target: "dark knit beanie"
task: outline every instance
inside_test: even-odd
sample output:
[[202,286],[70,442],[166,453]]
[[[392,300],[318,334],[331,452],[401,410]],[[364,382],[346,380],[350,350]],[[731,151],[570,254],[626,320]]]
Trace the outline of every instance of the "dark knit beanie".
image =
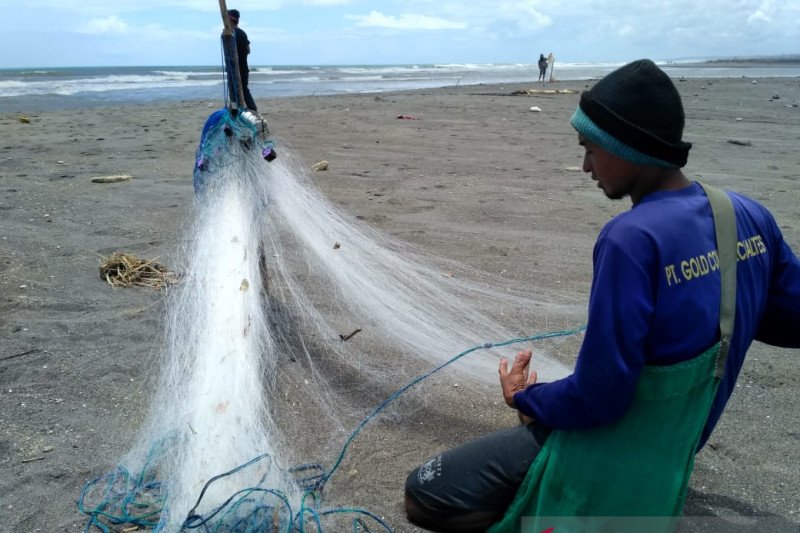
[[686,164],[691,143],[681,141],[684,124],[684,112],[679,93],[669,77],[650,60],[639,60],[626,65],[610,73],[581,95],[579,106],[571,120],[572,125],[583,135],[606,150],[619,157],[637,164],[670,168],[680,168]]

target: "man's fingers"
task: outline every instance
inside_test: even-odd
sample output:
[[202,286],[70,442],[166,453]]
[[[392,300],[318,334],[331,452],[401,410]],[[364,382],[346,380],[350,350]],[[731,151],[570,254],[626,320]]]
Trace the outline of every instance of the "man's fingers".
[[537,381],[538,376],[536,371],[532,370],[527,382],[528,386],[536,383]]
[[507,376],[508,374],[508,362],[505,358],[501,358],[500,360],[499,367],[499,371],[501,378]]
[[518,352],[513,365],[514,369],[524,368],[528,365],[532,356],[532,350],[524,350],[519,352]]

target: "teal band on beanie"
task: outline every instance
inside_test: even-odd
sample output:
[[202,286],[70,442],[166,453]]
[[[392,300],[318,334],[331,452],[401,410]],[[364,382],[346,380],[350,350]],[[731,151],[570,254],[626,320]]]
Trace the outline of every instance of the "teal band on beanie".
[[679,168],[677,164],[670,163],[643,153],[628,145],[620,141],[603,130],[599,127],[578,107],[571,118],[571,124],[578,132],[582,134],[592,142],[600,146],[605,150],[623,159],[636,164],[666,168]]

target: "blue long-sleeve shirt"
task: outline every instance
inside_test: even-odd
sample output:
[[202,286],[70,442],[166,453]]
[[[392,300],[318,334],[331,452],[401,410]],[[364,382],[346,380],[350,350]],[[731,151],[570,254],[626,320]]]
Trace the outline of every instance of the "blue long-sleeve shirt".
[[[719,339],[720,280],[711,207],[701,187],[695,183],[679,191],[661,191],[646,196],[632,209],[614,218],[601,231],[593,252],[594,273],[589,302],[587,328],[573,374],[556,382],[537,384],[515,394],[514,401],[518,410],[555,429],[585,429],[613,422],[624,415],[632,400],[643,365],[668,365],[696,357]],[[785,241],[771,214],[756,201],[729,192],[736,212],[738,243],[736,317],[726,369],[699,445],[704,446],[730,397],[748,349],[754,339],[785,347],[800,347],[800,262]]]

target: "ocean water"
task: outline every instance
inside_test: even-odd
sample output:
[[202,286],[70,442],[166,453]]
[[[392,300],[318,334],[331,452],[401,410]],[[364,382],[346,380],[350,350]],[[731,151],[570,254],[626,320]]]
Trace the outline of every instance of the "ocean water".
[[[0,112],[39,111],[203,99],[225,102],[222,67],[168,67],[100,67],[0,69]],[[251,66],[250,89],[257,101],[276,97],[380,92],[448,86],[505,83],[536,83],[538,71],[534,64],[511,64],[364,65],[322,66]],[[661,65],[671,77],[800,77],[800,64],[776,64],[760,66],[715,66],[669,62]],[[622,63],[561,63],[555,62],[554,77],[560,81],[598,79]]]

